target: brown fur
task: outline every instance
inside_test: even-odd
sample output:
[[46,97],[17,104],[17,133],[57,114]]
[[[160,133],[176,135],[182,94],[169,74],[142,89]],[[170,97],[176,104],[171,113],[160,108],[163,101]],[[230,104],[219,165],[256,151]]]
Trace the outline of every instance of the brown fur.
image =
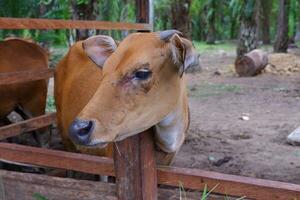
[[[92,135],[92,139],[99,139],[104,142],[108,142],[108,146],[104,148],[89,148],[76,145],[77,150],[86,153],[91,153],[104,156],[112,156],[112,141],[119,140],[147,129],[161,121],[170,113],[174,111],[179,107],[184,126],[182,131],[186,132],[188,125],[188,104],[184,78],[179,75],[178,71],[180,63],[173,57],[175,45],[171,42],[167,43],[161,40],[157,33],[137,33],[132,34],[122,41],[116,50],[104,63],[103,70],[95,65],[87,55],[85,51],[82,47],[82,42],[76,43],[57,67],[55,85],[55,92],[57,107],[58,123],[65,144],[70,150],[75,148],[69,137],[68,129],[72,121],[77,117],[81,119],[92,120],[96,123],[95,129]],[[132,79],[132,75],[137,70],[146,67],[151,70],[153,75],[151,79],[139,82],[135,85]],[[171,152],[159,157],[159,163],[170,164],[176,152]],[[184,45],[188,48],[192,48],[191,42],[182,38]]]
[[84,107],[86,105],[97,89],[101,81],[102,70],[93,63],[88,57],[85,53],[82,47],[82,41],[75,43],[71,48],[68,53],[58,65],[56,68],[55,81],[55,99],[57,112],[58,124],[63,140],[63,142],[67,150],[72,151],[81,150],[83,153],[99,155],[100,156],[112,156],[112,145],[108,148],[101,150],[89,148],[79,147],[76,149],[69,137],[68,128],[70,124]]
[[[30,82],[14,84],[10,85],[4,85],[0,86],[0,97],[1,101],[0,106],[0,119],[4,118],[18,106],[22,107],[23,110],[30,115],[35,116],[41,115],[45,113],[46,100],[47,94],[47,80],[39,80]],[[14,72],[30,70],[35,70],[44,69],[48,67],[48,53],[36,44],[22,39],[15,39],[9,39],[0,42],[0,73],[10,72]]]

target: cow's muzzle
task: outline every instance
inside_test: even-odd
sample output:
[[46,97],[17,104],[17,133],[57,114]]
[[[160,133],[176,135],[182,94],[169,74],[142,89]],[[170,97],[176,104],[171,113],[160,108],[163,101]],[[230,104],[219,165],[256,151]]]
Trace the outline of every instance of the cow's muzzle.
[[83,120],[76,118],[71,124],[69,128],[69,133],[74,142],[81,145],[88,145],[90,141],[90,138],[94,128],[94,122],[92,121],[87,120]]

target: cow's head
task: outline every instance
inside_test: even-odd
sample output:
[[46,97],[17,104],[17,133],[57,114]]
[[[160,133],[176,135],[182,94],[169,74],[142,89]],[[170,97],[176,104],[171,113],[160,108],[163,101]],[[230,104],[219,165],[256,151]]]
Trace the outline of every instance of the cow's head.
[[103,74],[102,82],[92,98],[80,113],[70,126],[70,133],[75,142],[82,145],[103,147],[109,142],[117,141],[138,133],[151,127],[159,122],[167,115],[174,110],[182,93],[185,90],[182,77],[185,70],[192,65],[198,64],[199,56],[195,51],[190,41],[181,37],[179,31],[172,30],[153,33],[135,33],[128,36],[121,42],[117,48],[115,42],[110,37],[97,36],[90,38],[83,42],[83,46],[87,54],[97,65],[102,66]]

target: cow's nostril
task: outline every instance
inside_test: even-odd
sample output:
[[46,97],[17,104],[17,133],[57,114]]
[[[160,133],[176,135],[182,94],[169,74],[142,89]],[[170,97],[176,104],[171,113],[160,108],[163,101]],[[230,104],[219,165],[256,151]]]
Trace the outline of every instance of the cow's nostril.
[[91,121],[79,121],[76,126],[77,126],[78,130],[79,130],[78,133],[79,136],[83,136],[89,133],[93,125],[93,122]]
[[93,121],[85,120],[75,119],[71,124],[69,128],[69,132],[71,136],[75,142],[80,144],[85,145],[89,142],[90,136],[92,132],[93,128]]

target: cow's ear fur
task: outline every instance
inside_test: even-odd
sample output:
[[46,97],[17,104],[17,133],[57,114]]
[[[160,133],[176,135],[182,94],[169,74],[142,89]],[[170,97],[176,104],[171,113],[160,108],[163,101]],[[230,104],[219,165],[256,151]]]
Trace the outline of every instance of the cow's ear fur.
[[178,35],[174,34],[170,39],[172,55],[172,58],[175,64],[178,66],[179,76],[182,77],[183,73],[190,67],[197,65],[199,65],[199,55],[194,48],[192,44],[189,40],[182,38]]
[[102,68],[105,62],[110,55],[116,50],[117,46],[116,42],[110,37],[109,36],[101,35],[96,35],[98,36],[94,36],[90,37],[82,42],[82,46],[88,57],[97,65]]

